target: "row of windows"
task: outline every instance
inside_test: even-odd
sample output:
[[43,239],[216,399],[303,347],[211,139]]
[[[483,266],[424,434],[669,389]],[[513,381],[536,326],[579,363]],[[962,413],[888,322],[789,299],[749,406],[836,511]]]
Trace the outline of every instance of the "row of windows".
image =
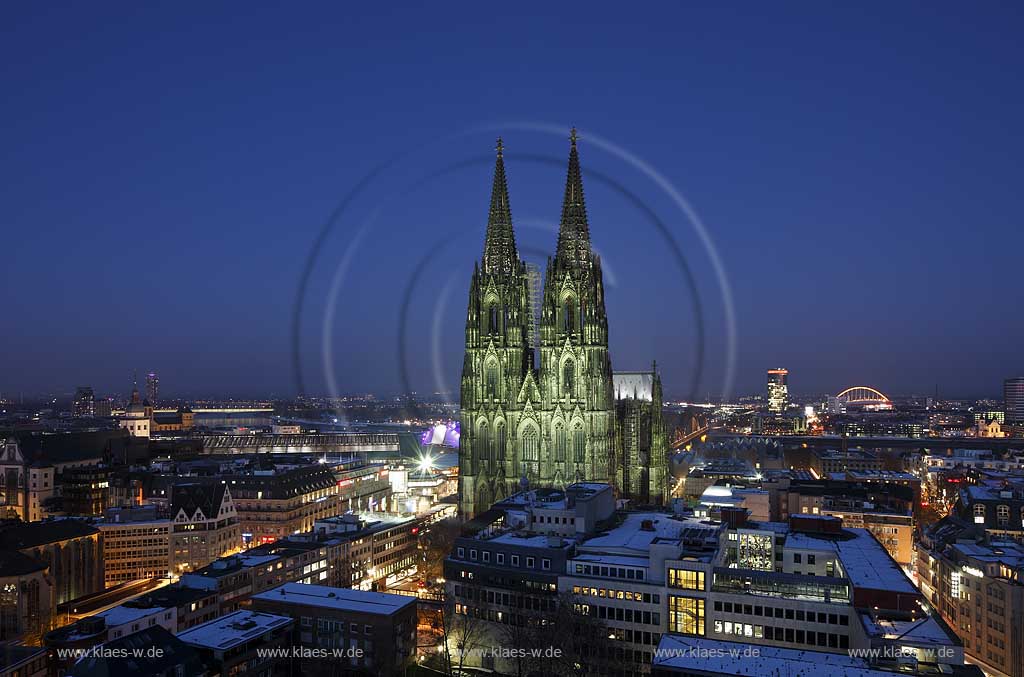
[[807,611],[796,609],[775,607],[727,602],[714,601],[714,611],[720,612],[769,617],[806,622],[815,622],[823,624],[840,625],[849,625],[849,619],[847,615],[842,614]]
[[574,605],[574,609],[579,613],[585,615],[591,615],[603,620],[617,621],[648,625],[660,625],[660,613],[647,611],[636,610],[629,608],[613,607],[602,605],[591,605],[580,603]]
[[575,563],[575,573],[584,575],[627,579],[628,580],[645,580],[645,571],[641,569],[631,569],[620,567]]
[[479,602],[486,602],[490,604],[496,604],[515,609],[522,609],[540,611],[553,611],[556,605],[554,599],[544,599],[535,596],[493,591],[470,586],[464,587],[455,585],[455,598],[465,597],[468,601]]
[[[321,619],[316,619],[316,627],[319,632],[345,632],[347,624],[349,634],[360,634],[359,624],[355,623],[346,623],[341,621],[319,618]],[[312,627],[314,618],[306,616],[301,616],[300,621],[301,627]],[[373,626],[369,625],[363,625],[363,634],[368,635],[373,635]]]
[[849,637],[844,635],[770,626],[755,625],[716,620],[714,624],[714,633],[729,635],[751,639],[766,639],[774,641],[809,645],[817,647],[839,649],[849,649]]
[[561,524],[566,525],[575,523],[575,517],[564,517],[539,515],[533,514],[531,517],[531,523],[554,524]]
[[618,641],[624,641],[630,643],[657,646],[660,640],[660,634],[656,632],[617,628],[611,628],[609,631],[609,639],[613,638]]
[[[478,555],[483,563],[491,563],[491,551],[483,551],[479,553],[477,549],[473,548],[469,550],[469,559],[472,561],[478,561]],[[499,565],[504,565],[506,560],[506,554],[502,552],[498,552],[494,554],[495,563]],[[515,567],[520,567],[520,555],[516,554],[509,555],[510,566]],[[533,556],[525,556],[526,568],[536,569],[536,558]],[[541,569],[546,571],[551,570],[551,560],[548,558],[541,558]],[[458,558],[465,559],[465,547],[457,547],[457,554]]]
[[656,604],[660,603],[660,594],[655,594],[602,588],[598,588],[582,586],[573,586],[572,590],[574,594],[585,596],[595,596],[601,598],[605,598]]

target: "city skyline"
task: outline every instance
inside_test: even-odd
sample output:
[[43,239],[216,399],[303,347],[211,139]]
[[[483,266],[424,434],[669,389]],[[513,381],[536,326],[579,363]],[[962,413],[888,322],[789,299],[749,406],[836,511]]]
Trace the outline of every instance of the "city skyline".
[[[549,8],[551,23],[506,16],[497,37],[474,9],[439,42],[420,32],[401,44],[380,43],[388,20],[368,13],[349,25],[335,15],[213,12],[203,27],[155,8],[140,8],[110,21],[114,9],[69,10],[57,16],[26,6],[4,10],[19,29],[0,50],[24,68],[4,74],[11,104],[0,114],[11,134],[2,219],[15,255],[4,268],[3,301],[17,324],[9,334],[0,393],[64,391],[87,383],[102,392],[122,392],[133,369],[166,375],[165,391],[296,394],[290,327],[305,263],[326,219],[361,178],[406,149],[428,147],[391,166],[358,211],[326,240],[310,282],[299,342],[306,393],[330,393],[325,373],[335,373],[339,392],[402,392],[395,337],[406,316],[410,388],[424,393],[440,389],[426,343],[437,324],[442,382],[455,392],[462,348],[460,306],[486,214],[487,161],[498,133],[505,137],[510,174],[524,177],[515,197],[529,261],[552,247],[558,206],[558,139],[575,123],[587,148],[589,132],[642,158],[679,189],[705,222],[732,286],[738,337],[733,394],[761,392],[764,369],[781,363],[791,370],[793,393],[826,393],[863,382],[889,393],[940,393],[958,397],[999,397],[1003,380],[1024,371],[1018,347],[1024,320],[1008,310],[1021,241],[1013,159],[1024,149],[1015,128],[1024,100],[1004,83],[1024,60],[1014,39],[1020,10],[993,7],[965,27],[952,13],[891,9],[883,22],[854,8],[811,9],[818,32],[801,31],[802,10],[673,9],[672,20],[620,22],[600,7],[574,31],[558,30],[570,16]],[[668,395],[720,396],[725,385],[725,312],[700,240],[646,180],[592,143],[587,153],[594,233],[616,284],[609,284],[610,349],[617,365],[637,370],[656,354]],[[635,193],[675,230],[694,276],[706,325],[703,376],[692,384],[697,341],[693,304],[675,267],[641,213],[598,176],[611,177]],[[327,303],[330,283],[363,216],[382,202],[388,211],[362,238],[338,302]],[[220,49],[220,33],[229,23],[254,36],[294,28],[278,38]],[[397,22],[445,31],[444,16],[408,11]],[[642,325],[667,289],[674,304],[656,328]],[[330,313],[334,370],[324,365],[321,340]],[[488,35],[488,58],[468,64],[459,49],[476,47]],[[603,52],[604,44],[653,48],[655,59],[633,51]],[[427,189],[387,192],[442,171]],[[428,82],[432,102],[411,116],[406,101],[423,97]],[[708,27],[678,41],[669,25]],[[403,297],[420,265],[409,313],[401,313]],[[76,52],[90,55],[73,74],[62,67]],[[543,121],[564,130],[557,134],[533,131],[525,124]],[[437,65],[412,64],[422,50],[436,54]],[[556,66],[574,53],[572,77]],[[172,48],[185,34],[192,48],[183,54]],[[523,42],[558,46],[522,50]]]
[[1020,309],[1021,189],[1024,6],[987,4],[659,3],[438,4],[220,3],[200,7],[115,1],[101,4],[10,4],[0,7],[3,157],[0,167],[0,226],[5,234],[0,299],[5,318],[0,389],[0,676],[190,675],[629,677],[844,676],[1024,677],[1024,322]]

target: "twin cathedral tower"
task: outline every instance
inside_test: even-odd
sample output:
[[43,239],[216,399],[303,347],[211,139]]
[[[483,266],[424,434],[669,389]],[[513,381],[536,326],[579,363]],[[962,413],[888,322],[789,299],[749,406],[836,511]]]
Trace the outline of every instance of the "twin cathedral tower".
[[609,350],[609,331],[600,258],[591,249],[575,129],[573,133],[555,257],[549,257],[537,314],[527,265],[519,258],[511,214],[502,144],[499,138],[482,261],[475,265],[469,292],[461,389],[460,490],[462,516],[468,519],[524,487],[561,487],[581,480],[612,483],[617,495],[639,504],[662,504],[667,498],[667,437],[661,409],[661,381],[652,365],[651,371],[613,373]]

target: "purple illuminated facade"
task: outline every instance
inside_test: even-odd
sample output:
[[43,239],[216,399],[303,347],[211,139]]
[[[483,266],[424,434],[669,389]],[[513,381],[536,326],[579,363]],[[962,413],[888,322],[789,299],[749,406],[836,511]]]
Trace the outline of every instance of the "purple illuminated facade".
[[440,423],[425,430],[421,436],[421,444],[425,446],[434,445],[439,445],[459,449],[460,429],[460,423],[457,421],[449,421],[446,423]]

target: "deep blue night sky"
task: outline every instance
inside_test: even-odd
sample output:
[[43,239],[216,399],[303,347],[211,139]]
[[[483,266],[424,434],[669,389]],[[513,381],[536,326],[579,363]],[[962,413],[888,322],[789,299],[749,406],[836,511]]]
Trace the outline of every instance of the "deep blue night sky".
[[[166,394],[293,394],[291,323],[299,280],[318,233],[341,200],[374,167],[398,156],[359,192],[320,249],[303,307],[300,348],[307,391],[325,393],[324,325],[327,319],[335,385],[340,392],[400,390],[398,341],[403,298],[411,286],[405,336],[411,388],[423,391],[457,387],[468,277],[482,246],[496,134],[505,136],[512,209],[522,250],[532,261],[554,250],[570,124],[578,125],[592,235],[605,260],[613,361],[616,369],[642,368],[656,357],[670,395],[723,391],[726,333],[721,290],[697,233],[652,180],[596,144],[605,139],[651,165],[692,204],[708,229],[731,285],[738,333],[735,392],[761,391],[766,367],[787,366],[793,393],[810,394],[866,383],[893,394],[998,395],[1002,378],[1024,372],[1021,267],[1024,233],[1022,196],[1024,24],[1019,6],[896,3],[838,8],[819,3],[744,3],[716,9],[650,5],[435,3],[428,7],[339,3],[267,10],[250,4],[176,5],[7,3],[1,10],[0,201],[4,346],[0,360],[0,394],[66,392],[81,384],[125,392],[133,369],[159,371]],[[692,383],[697,337],[692,297],[664,240],[623,190],[635,196],[673,232],[697,281],[707,347],[700,383]],[[328,287],[348,260],[333,305]],[[558,125],[551,134],[530,125]]]

